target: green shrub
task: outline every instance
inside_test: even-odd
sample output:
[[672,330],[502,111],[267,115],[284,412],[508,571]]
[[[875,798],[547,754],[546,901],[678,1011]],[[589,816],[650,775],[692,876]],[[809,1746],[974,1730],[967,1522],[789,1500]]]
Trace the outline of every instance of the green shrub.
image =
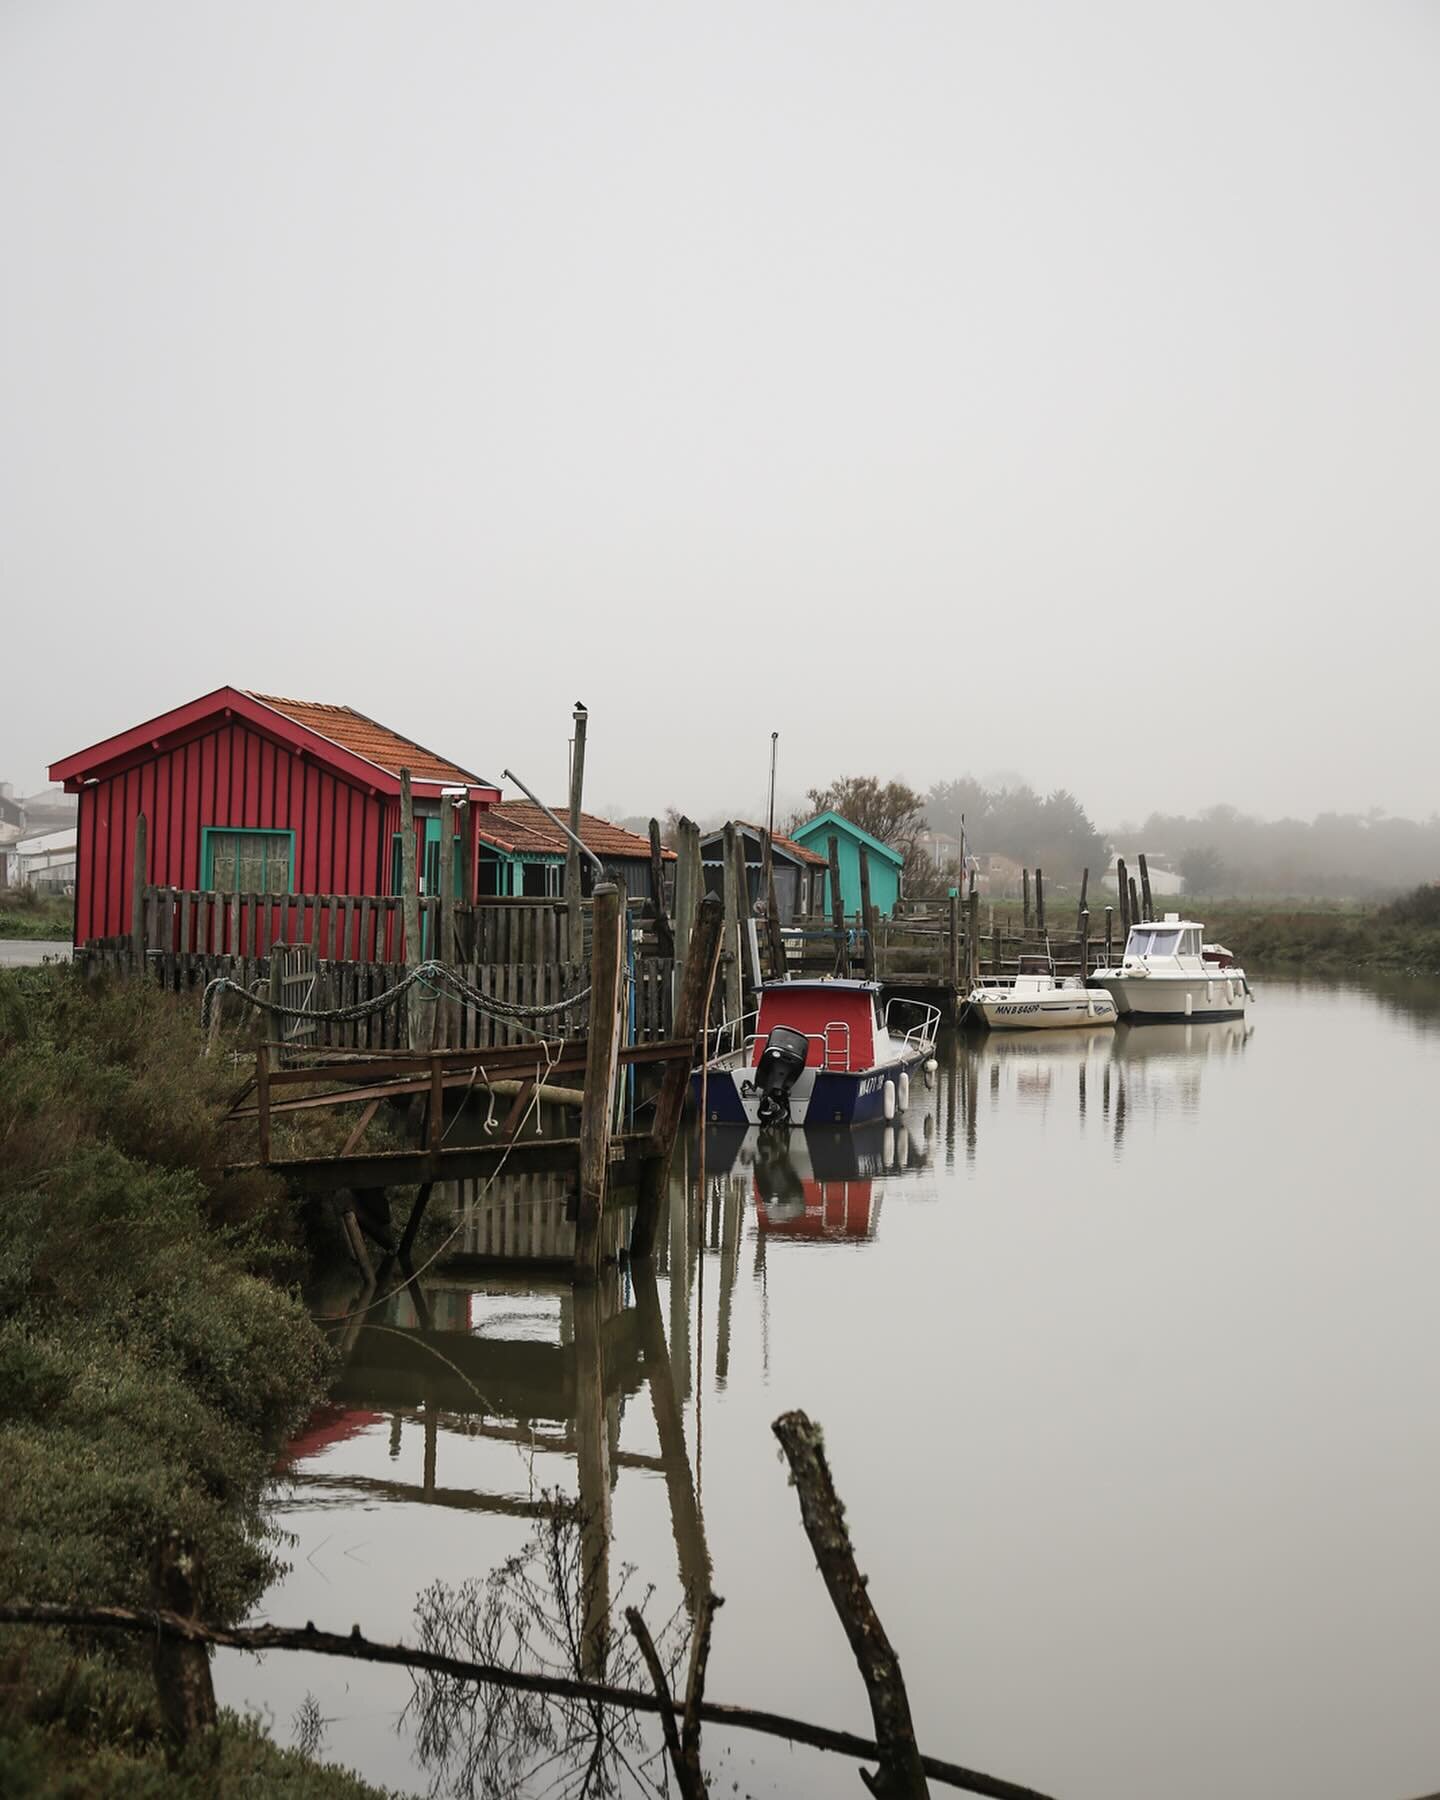
[[[5,1470],[5,1504],[0,1509],[0,1593],[19,1600],[146,1606],[154,1547],[172,1529],[194,1542],[203,1560],[202,1609],[225,1622],[244,1615],[276,1571],[276,1544],[260,1505],[275,1450],[325,1387],[329,1352],[297,1296],[261,1276],[295,1257],[299,1234],[284,1194],[264,1177],[227,1178],[224,1113],[241,1077],[226,1057],[201,1057],[195,1011],[141,982],[90,988],[71,970],[51,969],[0,976],[0,1217],[0,1466]],[[164,1762],[148,1644],[103,1634],[0,1630],[0,1793],[37,1796],[270,1794],[346,1796],[371,1792],[354,1778],[280,1751],[253,1727],[229,1719],[201,1758],[173,1770]]]

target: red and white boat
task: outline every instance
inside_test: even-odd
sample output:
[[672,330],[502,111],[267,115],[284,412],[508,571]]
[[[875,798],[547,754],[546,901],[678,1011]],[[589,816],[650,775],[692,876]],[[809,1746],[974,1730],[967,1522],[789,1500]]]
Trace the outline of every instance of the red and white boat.
[[937,1006],[895,998],[881,1009],[879,983],[818,977],[768,983],[761,988],[759,1011],[721,1027],[718,1052],[692,1078],[692,1089],[707,1121],[767,1126],[853,1124],[890,1119],[908,1108],[911,1073],[933,1059],[940,1017]]

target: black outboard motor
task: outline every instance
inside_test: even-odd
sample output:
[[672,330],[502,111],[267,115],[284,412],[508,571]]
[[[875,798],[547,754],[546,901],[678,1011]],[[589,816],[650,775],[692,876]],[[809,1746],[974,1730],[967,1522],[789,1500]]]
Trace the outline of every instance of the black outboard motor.
[[759,1096],[758,1122],[761,1126],[790,1125],[790,1093],[806,1064],[809,1043],[804,1034],[784,1025],[775,1025],[769,1034],[754,1076],[754,1087]]

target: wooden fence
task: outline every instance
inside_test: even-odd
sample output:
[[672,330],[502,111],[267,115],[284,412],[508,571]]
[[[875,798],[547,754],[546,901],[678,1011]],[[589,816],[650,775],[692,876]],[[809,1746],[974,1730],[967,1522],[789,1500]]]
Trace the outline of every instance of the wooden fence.
[[[390,963],[407,962],[403,897],[320,894],[228,894],[146,884],[140,896],[144,949],[151,951],[220,956],[265,957],[273,944],[309,945],[321,960]],[[448,956],[450,930],[460,962],[484,965],[569,963],[589,960],[591,902],[582,902],[580,941],[572,947],[567,905],[557,899],[487,899],[468,905],[432,896],[419,899],[422,958]],[[643,900],[631,900],[628,910],[630,936],[637,956],[655,953],[654,927]]]
[[[437,1046],[466,1049],[533,1042],[537,1031],[548,1037],[584,1037],[589,1012],[585,1001],[521,1026],[483,1012],[472,1003],[450,996],[437,1003]],[[463,964],[456,972],[480,994],[514,1006],[548,1005],[584,988],[589,980],[589,965],[567,961],[526,964]],[[144,956],[145,973],[172,992],[201,989],[219,975],[250,989],[270,989],[271,957],[154,949]],[[404,963],[321,959],[316,962],[313,996],[304,1003],[310,1011],[347,1009],[375,999],[402,981],[407,973]],[[634,963],[630,986],[633,1032],[625,1028],[622,1041],[655,1043],[669,1038],[673,1019],[673,963],[647,957]],[[318,1022],[306,1042],[320,1049],[392,1050],[409,1047],[406,1004],[402,1001],[353,1022]],[[81,947],[75,958],[88,971],[135,971],[137,964],[128,938]]]

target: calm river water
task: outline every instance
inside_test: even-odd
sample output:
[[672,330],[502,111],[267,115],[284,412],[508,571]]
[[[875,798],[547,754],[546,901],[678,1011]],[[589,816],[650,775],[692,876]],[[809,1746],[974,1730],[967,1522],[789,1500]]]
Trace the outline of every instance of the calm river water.
[[[423,1282],[424,1334],[409,1296],[395,1299],[354,1342],[332,1407],[310,1424],[273,1496],[292,1566],[261,1609],[271,1620],[414,1639],[416,1594],[434,1580],[481,1576],[530,1536],[534,1495],[609,1475],[614,1591],[627,1563],[662,1621],[707,1562],[720,1595],[709,1695],[869,1732],[864,1694],[808,1549],[769,1421],[796,1405],[821,1422],[863,1570],[904,1668],[925,1749],[1073,1800],[1401,1799],[1440,1788],[1436,1623],[1440,1616],[1440,1193],[1440,986],[1403,981],[1361,988],[1266,980],[1245,1023],[1147,1027],[1080,1037],[957,1039],[899,1132],[805,1138],[777,1157],[748,1137],[708,1135],[703,1196],[691,1141],[654,1284],[617,1277],[590,1308],[557,1284],[444,1274]],[[221,1701],[262,1711],[287,1742],[307,1690],[325,1719],[324,1754],[407,1792],[452,1791],[417,1754],[405,1673],[305,1656],[221,1654]],[[715,1793],[853,1795],[863,1791],[851,1763],[706,1730]],[[575,1364],[599,1343],[606,1401],[587,1408]],[[546,1229],[542,1202],[511,1206],[503,1230]]]

